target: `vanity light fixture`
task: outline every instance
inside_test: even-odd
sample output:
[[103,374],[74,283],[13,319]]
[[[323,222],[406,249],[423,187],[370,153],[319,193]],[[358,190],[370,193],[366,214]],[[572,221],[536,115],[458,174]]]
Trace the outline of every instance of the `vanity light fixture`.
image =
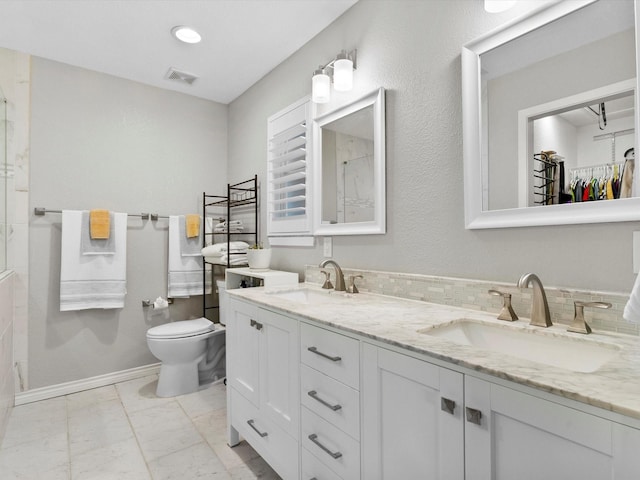
[[315,103],[326,103],[330,101],[331,79],[332,77],[335,91],[348,91],[352,89],[353,85],[353,71],[356,67],[356,59],[357,51],[355,49],[347,53],[344,49],[335,58],[325,65],[315,70],[312,79],[312,101]]
[[193,44],[201,42],[201,35],[196,31],[192,28],[187,26],[176,26],[172,28],[171,33],[179,40],[185,43]]
[[484,0],[484,8],[486,12],[491,13],[498,13],[503,12],[509,9],[515,5],[516,0]]

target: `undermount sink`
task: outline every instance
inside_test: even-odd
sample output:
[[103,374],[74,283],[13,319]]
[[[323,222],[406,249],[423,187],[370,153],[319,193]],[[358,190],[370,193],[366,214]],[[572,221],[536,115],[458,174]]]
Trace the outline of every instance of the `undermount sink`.
[[510,356],[581,373],[588,373],[596,371],[608,362],[619,355],[620,348],[615,345],[596,341],[586,338],[567,337],[540,330],[535,330],[508,325],[496,325],[480,321],[462,318],[442,325],[420,329],[418,333],[446,339],[461,345],[466,345],[493,351]]
[[320,291],[304,288],[298,288],[294,289],[270,291],[265,293],[274,297],[299,303],[308,304],[315,304],[332,303],[336,301],[342,301],[350,297],[345,294],[341,294],[332,290]]

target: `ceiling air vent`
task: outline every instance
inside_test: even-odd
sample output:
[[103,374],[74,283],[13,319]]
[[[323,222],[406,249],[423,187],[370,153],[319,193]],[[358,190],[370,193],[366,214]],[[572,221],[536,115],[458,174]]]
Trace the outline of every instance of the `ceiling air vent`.
[[176,81],[190,85],[192,85],[196,81],[198,77],[192,74],[182,71],[178,70],[172,67],[166,72],[165,78],[171,80]]

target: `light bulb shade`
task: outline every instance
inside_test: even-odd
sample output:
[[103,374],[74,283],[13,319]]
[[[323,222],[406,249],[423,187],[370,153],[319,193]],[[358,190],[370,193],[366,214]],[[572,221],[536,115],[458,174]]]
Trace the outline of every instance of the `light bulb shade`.
[[328,103],[330,99],[330,78],[324,70],[317,70],[314,74],[312,78],[312,101],[315,103]]
[[499,13],[507,10],[515,4],[515,0],[484,0],[484,8],[486,12],[493,13]]
[[348,91],[352,89],[353,85],[353,62],[347,58],[338,58],[334,64],[334,88],[338,91]]

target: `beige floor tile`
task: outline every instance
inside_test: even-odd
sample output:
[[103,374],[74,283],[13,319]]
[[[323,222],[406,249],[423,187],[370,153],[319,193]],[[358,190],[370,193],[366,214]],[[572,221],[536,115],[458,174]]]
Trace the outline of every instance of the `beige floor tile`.
[[212,446],[227,443],[227,416],[226,407],[197,417],[192,419],[195,426],[211,447]]
[[259,457],[258,453],[244,440],[234,447],[229,447],[227,443],[214,444],[212,447],[215,453],[222,462],[227,470],[231,470],[237,467],[250,462],[252,460]]
[[150,475],[143,457],[134,438],[125,441],[92,450],[73,457],[71,463],[71,480],[151,480]]
[[67,407],[69,412],[76,411],[102,402],[115,400],[120,401],[115,385],[110,385],[103,387],[97,388],[80,392],[66,396]]
[[190,394],[177,397],[175,397],[190,418],[194,418],[207,413],[226,407],[226,387],[221,384],[210,385],[206,388]]
[[183,480],[187,479],[192,480],[200,479],[221,480],[230,480],[231,478],[221,462],[213,452],[206,442],[202,442],[185,449],[159,458],[149,463],[149,468],[152,474],[153,480]]
[[202,442],[203,438],[177,402],[169,402],[144,410],[139,410],[128,414],[140,447],[147,461],[151,461],[155,459]]
[[69,445],[72,461],[75,456],[96,448],[105,447],[125,440],[134,438],[134,434],[119,398],[86,406],[78,410],[69,412],[68,426],[69,430]]
[[[0,450],[0,477],[4,480],[8,478],[31,479],[49,479],[49,471],[56,472],[51,478],[68,478],[69,459],[66,432],[61,432],[57,434],[23,443]],[[67,472],[65,477],[63,472]]]
[[57,398],[19,406],[14,408],[9,419],[2,444],[2,448],[8,448],[25,443],[29,443],[38,440],[63,433],[66,435],[67,431],[67,417],[66,402],[63,396]]
[[257,457],[243,464],[237,466],[229,471],[232,480],[253,480],[257,479],[264,480],[281,480],[281,478],[261,457]]
[[129,413],[154,407],[165,403],[172,402],[174,398],[161,398],[156,396],[157,381],[158,375],[153,375],[129,381],[120,383],[116,385],[117,391],[127,412]]

